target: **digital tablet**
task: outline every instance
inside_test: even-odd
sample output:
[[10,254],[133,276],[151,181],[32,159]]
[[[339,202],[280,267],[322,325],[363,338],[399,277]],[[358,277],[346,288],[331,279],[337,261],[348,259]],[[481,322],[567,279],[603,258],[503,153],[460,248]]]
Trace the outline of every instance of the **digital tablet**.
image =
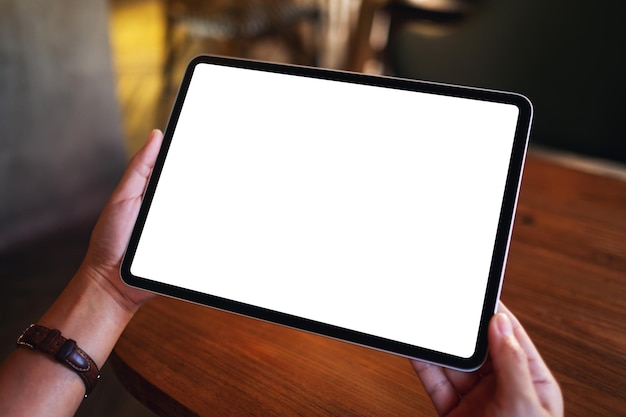
[[463,370],[477,369],[487,356],[487,325],[496,308],[504,271],[532,115],[532,104],[519,94],[278,64],[206,56],[194,59],[187,67],[122,265],[121,276],[128,285],[395,354]]

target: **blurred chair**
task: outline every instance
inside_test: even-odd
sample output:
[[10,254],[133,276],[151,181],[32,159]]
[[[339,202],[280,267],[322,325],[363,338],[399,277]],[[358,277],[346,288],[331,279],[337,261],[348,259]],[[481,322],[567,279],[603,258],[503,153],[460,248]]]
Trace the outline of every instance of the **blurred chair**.
[[[189,58],[200,53],[208,53],[236,57],[282,61],[303,65],[315,65],[320,14],[320,9],[317,0],[165,0],[166,26],[166,57],[164,72],[167,88],[172,80],[172,76],[180,63],[185,64]],[[273,40],[272,46],[265,47],[264,54],[257,51],[262,40]],[[276,55],[277,44],[283,48],[283,56]],[[202,44],[198,49],[198,42]]]
[[432,36],[444,35],[454,30],[470,15],[477,0],[362,0],[355,27],[350,44],[350,51],[347,63],[347,69],[358,72],[368,72],[385,73],[389,71],[385,54],[388,40],[393,33],[410,24],[413,30]]

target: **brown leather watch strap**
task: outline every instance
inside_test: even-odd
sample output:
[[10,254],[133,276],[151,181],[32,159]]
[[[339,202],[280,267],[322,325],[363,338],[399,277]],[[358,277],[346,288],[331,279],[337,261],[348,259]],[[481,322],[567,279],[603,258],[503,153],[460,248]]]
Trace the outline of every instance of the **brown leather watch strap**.
[[43,352],[50,355],[56,360],[74,371],[83,380],[86,390],[85,398],[90,394],[100,377],[99,369],[92,359],[83,350],[79,348],[74,340],[63,337],[58,329],[52,329],[36,324],[32,324],[21,334],[17,340],[17,347],[25,347]]

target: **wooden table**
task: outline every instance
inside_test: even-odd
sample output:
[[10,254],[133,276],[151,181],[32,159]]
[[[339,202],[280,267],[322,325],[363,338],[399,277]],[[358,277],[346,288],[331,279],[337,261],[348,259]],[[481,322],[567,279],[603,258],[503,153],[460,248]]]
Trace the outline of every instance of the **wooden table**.
[[[379,416],[436,415],[407,359],[171,299],[156,298],[137,313],[115,348],[112,362],[119,379],[132,394],[159,415],[177,416],[236,415],[280,416],[291,415],[366,415]],[[527,162],[503,291],[503,300],[522,321],[562,386],[568,416],[613,416],[626,414],[626,181],[567,168],[537,156],[530,156]]]

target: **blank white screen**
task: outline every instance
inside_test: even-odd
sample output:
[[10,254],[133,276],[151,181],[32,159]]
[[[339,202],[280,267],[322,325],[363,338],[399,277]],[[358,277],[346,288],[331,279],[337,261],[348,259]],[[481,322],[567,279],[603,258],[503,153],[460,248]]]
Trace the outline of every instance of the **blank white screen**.
[[196,67],[131,269],[133,275],[463,357],[473,355],[518,113],[516,106],[496,103],[204,64]]

